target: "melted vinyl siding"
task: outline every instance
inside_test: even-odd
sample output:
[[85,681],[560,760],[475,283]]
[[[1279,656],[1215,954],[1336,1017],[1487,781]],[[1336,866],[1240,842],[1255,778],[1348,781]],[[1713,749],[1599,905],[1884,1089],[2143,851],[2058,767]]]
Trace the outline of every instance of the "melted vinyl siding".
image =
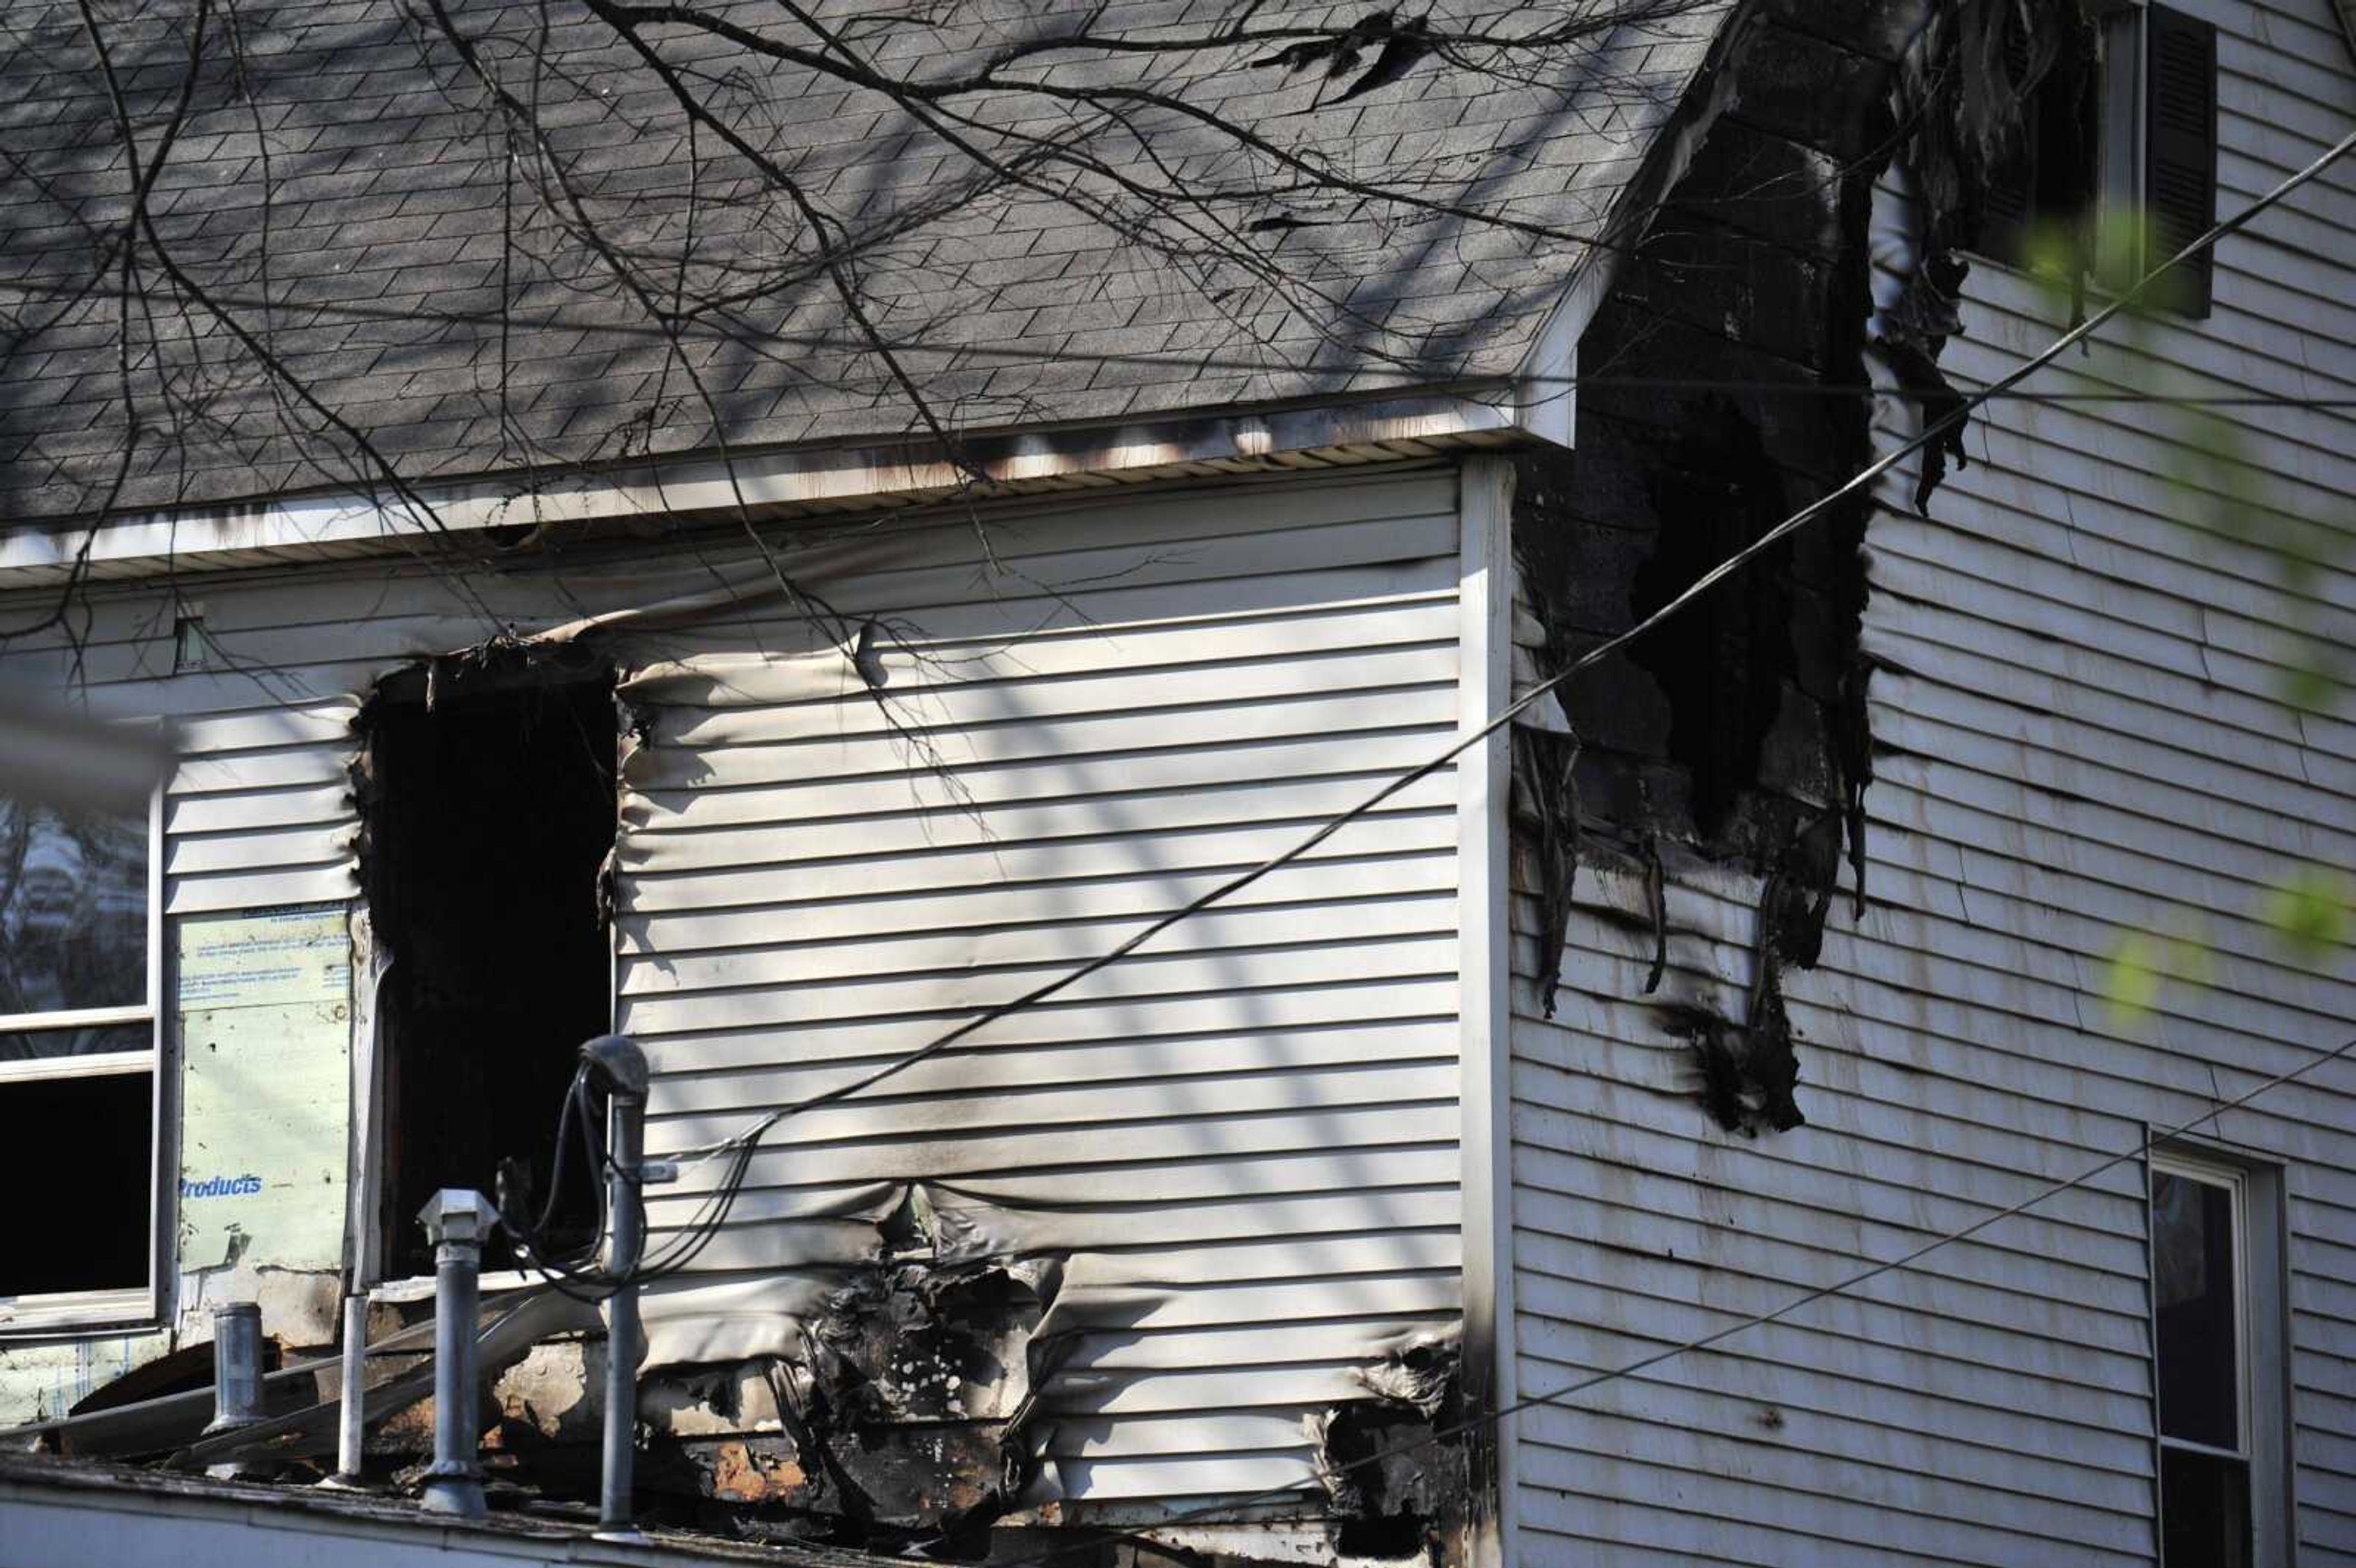
[[[776,605],[630,629],[610,642],[648,733],[625,763],[616,930],[620,1021],[654,1061],[651,1153],[732,1134],[765,1109],[841,1083],[1090,955],[1280,848],[1445,743],[1456,725],[1456,484],[1449,469],[1099,496],[993,518],[994,581],[965,516],[897,519],[788,553],[786,564],[855,621],[873,617],[914,647],[889,652],[888,717],[836,646],[819,646]],[[1444,773],[1137,957],[859,1099],[790,1121],[753,1162],[749,1187],[690,1282],[649,1302],[655,1361],[798,1349],[799,1318],[876,1244],[875,1224],[915,1179],[977,1246],[1067,1253],[1055,1321],[1070,1331],[1044,1423],[1069,1495],[1147,1503],[1312,1480],[1303,1415],[1363,1393],[1355,1373],[1388,1347],[1458,1316],[1455,783]],[[376,677],[405,659],[479,641],[492,615],[526,630],[762,577],[725,545],[713,557],[650,556],[452,583],[408,564],[216,578],[189,592],[233,670],[170,677],[173,604],[152,588],[102,589],[80,661],[99,707],[182,715],[167,811],[167,900],[173,914],[355,897],[350,720]],[[651,1204],[659,1229],[684,1221],[712,1166]]]
[[[1147,920],[1274,851],[1440,746],[1455,724],[1457,529],[1452,474],[1385,481],[1251,490],[1248,504],[1129,500],[1116,549],[1102,510],[1053,515],[1012,533],[1070,583],[1059,631],[1006,648],[1005,632],[1040,620],[1038,598],[974,603],[971,531],[959,520],[905,531],[891,565],[835,597],[853,613],[954,634],[959,643],[890,659],[890,719],[846,678],[840,654],[753,660],[701,627],[625,688],[652,712],[652,738],[625,765],[621,1024],[646,1045],[659,1074],[648,1140],[658,1152],[725,1136],[755,1113],[839,1084],[1130,934]],[[1133,959],[985,1032],[979,1051],[927,1061],[871,1096],[797,1117],[757,1159],[728,1228],[700,1262],[710,1281],[654,1303],[657,1356],[691,1360],[791,1347],[798,1320],[913,1179],[986,1246],[1071,1253],[1056,1307],[1078,1329],[1049,1393],[1063,1486],[1098,1501],[1165,1499],[1310,1479],[1302,1415],[1360,1392],[1353,1373],[1387,1346],[1453,1319],[1457,1302],[1455,784],[1442,774],[1223,908],[1176,928]],[[655,1203],[657,1225],[683,1221],[701,1198],[693,1183]]]
[[[2011,403],[1974,422],[1971,458],[1920,519],[1901,510],[1912,480],[1892,483],[1869,536],[1876,781],[1869,795],[1872,907],[1860,923],[1837,898],[1821,966],[1787,977],[1808,1126],[1753,1140],[1719,1135],[1698,1105],[1690,1056],[1639,997],[1652,955],[1643,887],[1584,870],[1554,1019],[1542,1019],[1526,983],[1516,994],[1515,1090],[1517,1351],[1525,1397],[1740,1320],[2019,1200],[2345,1040],[2356,1013],[2356,970],[2295,962],[2252,916],[2265,890],[2303,864],[2356,867],[2356,695],[2342,691],[2325,718],[2281,703],[2287,624],[2344,646],[2356,640],[2356,577],[2336,571],[2292,594],[2216,520],[2151,477],[2174,466],[2165,421],[2145,406]],[[1609,1564],[2149,1563],[2154,1501],[2142,1172],[2127,1166],[1900,1274],[1524,1418],[1515,1497],[1526,1561]],[[2343,1061],[2222,1118],[2219,1136],[2286,1169],[2299,1563],[2356,1563],[2356,1067]],[[2221,254],[2214,316],[2100,346],[2049,373],[2054,389],[2154,384],[2327,397],[2356,393],[2350,257],[2356,254],[2356,169],[2344,165]],[[2193,6],[2222,24],[2222,212],[2250,198],[2343,134],[2356,111],[2356,76],[2324,5]],[[2356,526],[2347,411],[2229,410],[2281,514]],[[1756,883],[1688,873],[1674,880],[1667,997],[1703,997],[1740,1018],[1750,976]],[[2102,976],[2122,932],[2190,923],[2213,947],[2211,987],[2171,989],[2158,1018],[2134,1027],[2105,1012]],[[2019,278],[1983,265],[1946,366],[1966,385],[1997,375],[2064,325]],[[1516,974],[1533,973],[1536,907],[1516,902]]]

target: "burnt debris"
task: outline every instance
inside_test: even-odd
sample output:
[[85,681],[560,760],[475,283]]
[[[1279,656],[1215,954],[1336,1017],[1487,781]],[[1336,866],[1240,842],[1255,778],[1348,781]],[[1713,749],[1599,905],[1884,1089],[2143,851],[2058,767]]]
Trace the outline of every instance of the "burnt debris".
[[1062,1280],[1059,1258],[973,1255],[941,1235],[921,1186],[911,1186],[880,1229],[876,1255],[844,1276],[802,1331],[799,1353],[663,1375],[658,1401],[701,1415],[658,1437],[644,1483],[691,1506],[696,1523],[751,1538],[818,1540],[893,1552],[921,1543],[931,1555],[979,1557],[987,1552],[991,1523],[1015,1508],[1033,1478],[1032,1419],[1055,1347],[1036,1335]]
[[1474,1457],[1463,1428],[1466,1414],[1460,1341],[1451,1336],[1411,1343],[1358,1375],[1372,1397],[1338,1406],[1314,1424],[1320,1442],[1321,1470],[1337,1524],[1335,1545],[1344,1556],[1448,1562],[1449,1543],[1463,1531],[1472,1495],[1471,1469]]

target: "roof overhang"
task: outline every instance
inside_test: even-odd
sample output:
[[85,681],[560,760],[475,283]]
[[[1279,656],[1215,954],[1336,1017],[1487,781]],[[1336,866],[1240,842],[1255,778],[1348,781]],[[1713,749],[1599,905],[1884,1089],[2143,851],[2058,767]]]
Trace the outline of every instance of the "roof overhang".
[[960,468],[936,442],[853,443],[717,454],[707,451],[592,471],[484,476],[414,486],[415,499],[341,488],[60,524],[28,523],[0,533],[0,590],[63,582],[79,569],[87,581],[380,555],[413,549],[436,535],[616,522],[670,523],[746,516],[764,520],[894,509],[976,493],[975,472],[989,481],[978,493],[988,497],[1077,490],[1222,474],[1318,469],[1421,457],[1526,440],[1513,383],[1502,380],[1435,391],[1414,391],[1313,406],[1171,417],[1120,424],[980,433],[959,441]]

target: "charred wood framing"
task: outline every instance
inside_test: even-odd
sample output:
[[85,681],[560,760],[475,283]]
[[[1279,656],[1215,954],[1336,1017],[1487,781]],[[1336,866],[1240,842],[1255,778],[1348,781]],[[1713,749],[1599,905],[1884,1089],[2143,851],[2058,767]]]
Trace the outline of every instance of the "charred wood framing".
[[[616,726],[611,667],[584,651],[490,646],[410,668],[380,683],[357,721],[364,741],[354,780],[363,826],[360,867],[374,930],[393,956],[380,996],[385,1143],[378,1198],[391,1274],[423,1275],[431,1264],[407,1218],[435,1189],[455,1185],[494,1190],[501,1159],[519,1156],[531,1169],[552,1168],[558,1115],[581,1042],[610,1024],[610,953],[600,874],[615,837]],[[590,1210],[588,1189],[577,1186],[558,1221],[584,1235]]]
[[1448,1545],[1464,1529],[1470,1499],[1478,1495],[1472,1472],[1486,1456],[1480,1434],[1462,1430],[1468,1418],[1460,1345],[1450,1339],[1408,1346],[1361,1376],[1375,1397],[1338,1406],[1318,1424],[1326,1485],[1338,1525],[1334,1544],[1344,1556],[1449,1562]]
[[[1519,477],[1514,538],[1526,591],[1546,626],[1542,676],[1631,624],[1864,464],[1869,455],[1869,407],[1864,400],[1811,395],[1819,386],[1862,384],[1871,310],[1867,230],[1872,187],[1900,143],[1890,107],[1903,20],[1877,6],[1842,25],[1811,8],[1769,5],[1734,59],[1730,99],[1581,340],[1578,451],[1526,456]],[[1743,1019],[1665,1005],[1664,1027],[1695,1042],[1707,1108],[1729,1130],[1796,1126],[1798,1062],[1779,989],[1784,966],[1814,963],[1846,842],[1857,910],[1864,901],[1864,798],[1871,756],[1859,633],[1867,593],[1863,549],[1869,503],[1830,515],[1563,693],[1581,749],[1571,774],[1553,779],[1537,746],[1516,746],[1520,875],[1544,912],[1539,1001],[1549,1011],[1571,904],[1569,841],[1640,872],[1653,895],[1654,987],[1661,983],[1676,894],[1663,859],[1731,864],[1762,879],[1759,966]]]

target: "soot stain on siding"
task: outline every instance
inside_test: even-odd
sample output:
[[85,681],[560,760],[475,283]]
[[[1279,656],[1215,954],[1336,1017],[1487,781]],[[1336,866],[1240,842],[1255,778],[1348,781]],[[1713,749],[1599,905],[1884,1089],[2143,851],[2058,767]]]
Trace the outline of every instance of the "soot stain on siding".
[[[1579,450],[1526,455],[1517,475],[1514,542],[1525,592],[1543,626],[1538,674],[1549,675],[1666,603],[1711,569],[1866,467],[1872,454],[1870,400],[1837,393],[1868,384],[1868,347],[1879,356],[1925,427],[1965,408],[1938,361],[1962,331],[1963,251],[1987,243],[1996,219],[1984,196],[2024,146],[2034,101],[2063,123],[2040,132],[2041,148],[2074,168],[2084,162],[2094,35],[2077,8],[1971,0],[1936,13],[1895,6],[1884,35],[1824,36],[1770,14],[1738,61],[1735,98],[1623,268],[1582,341]],[[1569,733],[1525,731],[1515,743],[1515,827],[1523,886],[1539,904],[1541,1007],[1551,1016],[1580,859],[1634,870],[1649,891],[1653,960],[1644,993],[1660,990],[1674,914],[1663,855],[1742,869],[1760,879],[1751,978],[1739,1017],[1691,1000],[1658,1004],[1659,1025],[1694,1048],[1700,1104],[1723,1130],[1756,1134],[1801,1125],[1799,1044],[1783,998],[1785,974],[1815,964],[1845,859],[1853,919],[1866,909],[1866,809],[1874,753],[1860,636],[1868,592],[1865,544],[1873,500],[1847,496],[1561,695]],[[1917,197],[1902,286],[1876,316],[1869,226],[1875,184],[1896,160]],[[1965,452],[1961,421],[1925,448],[1912,501],[1922,512]],[[2085,272],[2085,224],[2072,229]]]
[[1488,1460],[1485,1426],[1472,1422],[1460,1341],[1451,1335],[1408,1345],[1358,1375],[1372,1397],[1337,1406],[1314,1424],[1323,1476],[1336,1524],[1335,1545],[1344,1556],[1441,1563],[1455,1561],[1454,1546],[1467,1532],[1475,1499],[1483,1496],[1473,1473]]
[[987,1552],[992,1523],[1018,1507],[1035,1478],[1036,1395],[1070,1340],[1038,1333],[1059,1291],[1066,1261],[1055,1253],[1015,1257],[994,1246],[973,1246],[938,1223],[922,1184],[911,1184],[878,1227],[873,1256],[841,1274],[801,1328],[798,1352],[655,1374],[641,1393],[641,1411],[659,1412],[641,1482],[679,1523],[757,1540],[820,1541],[879,1552],[977,1560]]
[[[1688,171],[1622,272],[1580,345],[1582,388],[1578,451],[1527,454],[1517,469],[1514,542],[1525,592],[1543,629],[1538,674],[1547,676],[1673,600],[1708,570],[1833,490],[1870,459],[1870,404],[1817,393],[1822,387],[1863,385],[1871,304],[1868,230],[1873,184],[1897,140],[1890,105],[1895,62],[1770,20],[1739,62],[1737,101],[1709,132]],[[1864,545],[1871,501],[1848,497],[1561,693],[1569,734],[1529,732],[1515,745],[1518,866],[1540,909],[1540,1006],[1552,1013],[1580,859],[1611,864],[1641,877],[1650,905],[1648,995],[1661,988],[1676,900],[1665,861],[1734,866],[1760,879],[1753,976],[1738,1015],[1687,1000],[1655,1006],[1660,1027],[1694,1048],[1700,1104],[1722,1129],[1756,1134],[1800,1125],[1798,1043],[1782,997],[1785,972],[1815,964],[1846,859],[1853,913],[1866,901],[1865,797],[1872,759],[1860,635],[1868,590]]]
[[[1086,1332],[1119,1331],[1119,1309],[1091,1308],[1085,1323],[1050,1324],[1069,1260],[1058,1253],[1020,1255],[939,1221],[924,1184],[912,1183],[878,1227],[873,1257],[843,1273],[802,1328],[798,1351],[657,1374],[640,1396],[654,1435],[639,1476],[655,1514],[682,1525],[764,1541],[820,1542],[873,1552],[980,1562],[989,1558],[997,1522],[1031,1510],[1049,1520],[1064,1510],[1044,1472],[1054,1404],[1046,1392]],[[1408,1343],[1356,1374],[1366,1396],[1332,1407],[1311,1421],[1334,1549],[1348,1557],[1458,1563],[1476,1498],[1481,1433],[1464,1431],[1470,1408],[1459,1336],[1452,1330]]]

